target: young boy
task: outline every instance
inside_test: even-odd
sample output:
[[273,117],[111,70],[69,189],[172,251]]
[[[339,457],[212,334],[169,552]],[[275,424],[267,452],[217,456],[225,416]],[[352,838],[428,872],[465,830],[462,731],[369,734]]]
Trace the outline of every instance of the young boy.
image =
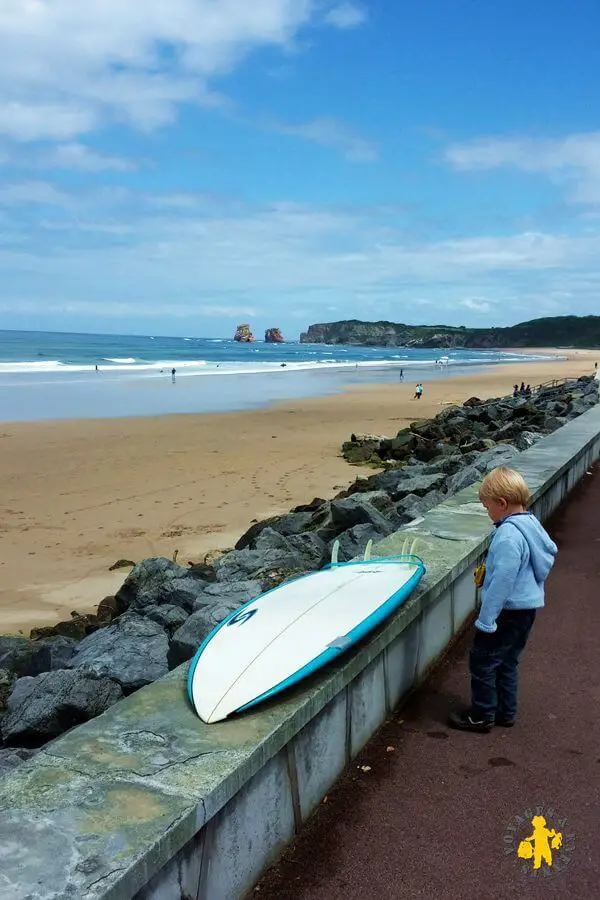
[[518,664],[536,616],[536,610],[544,605],[544,585],[555,559],[557,548],[537,519],[526,510],[530,499],[530,492],[522,476],[509,468],[501,467],[493,470],[483,481],[479,496],[496,528],[487,556],[482,605],[475,626],[476,630],[470,655],[472,706],[466,713],[451,713],[449,725],[466,731],[489,732],[494,724],[506,727],[514,726],[517,709]]

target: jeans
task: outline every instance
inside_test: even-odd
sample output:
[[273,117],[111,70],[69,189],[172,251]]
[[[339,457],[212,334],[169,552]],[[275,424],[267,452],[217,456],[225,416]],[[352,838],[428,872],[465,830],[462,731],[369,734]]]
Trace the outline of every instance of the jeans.
[[472,695],[471,715],[475,718],[493,721],[496,716],[509,720],[515,720],[517,709],[518,665],[521,653],[525,646],[535,619],[536,609],[514,610],[505,609],[498,615],[496,632],[488,633],[476,629],[470,656],[471,689]]

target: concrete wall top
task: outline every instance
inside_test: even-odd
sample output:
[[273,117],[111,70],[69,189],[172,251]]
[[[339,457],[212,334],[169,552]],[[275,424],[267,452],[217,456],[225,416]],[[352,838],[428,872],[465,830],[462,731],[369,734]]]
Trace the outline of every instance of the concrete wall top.
[[[0,781],[0,898],[11,900],[56,900],[66,898],[131,898],[213,817],[242,786],[401,633],[422,611],[483,552],[489,539],[490,523],[473,486],[458,493],[417,521],[381,542],[375,549],[380,554],[397,553],[408,534],[420,539],[418,551],[428,566],[427,576],[403,608],[344,661],[285,695],[283,699],[227,722],[206,726],[193,713],[184,694],[187,664],[122,701],[96,719],[62,736]],[[536,499],[542,496],[587,449],[600,434],[600,407],[596,407],[520,455],[515,466],[526,478]]]

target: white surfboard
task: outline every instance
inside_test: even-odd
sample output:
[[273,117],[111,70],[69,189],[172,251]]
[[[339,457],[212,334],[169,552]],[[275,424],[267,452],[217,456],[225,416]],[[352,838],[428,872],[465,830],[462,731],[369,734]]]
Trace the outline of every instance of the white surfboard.
[[400,606],[410,594],[425,572],[423,561],[413,554],[339,564],[335,562],[320,571],[301,577],[258,596],[232,613],[218,625],[204,641],[190,664],[187,683],[188,695],[198,715],[207,723],[214,723],[272,697],[321,668],[358,642]]

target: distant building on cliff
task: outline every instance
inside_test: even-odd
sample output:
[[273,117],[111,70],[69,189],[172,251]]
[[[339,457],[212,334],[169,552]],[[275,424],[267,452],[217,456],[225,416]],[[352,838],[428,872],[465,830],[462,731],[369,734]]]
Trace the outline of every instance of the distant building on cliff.
[[284,338],[279,328],[270,328],[265,331],[265,343],[285,343]]
[[240,324],[237,328],[233,339],[238,342],[250,343],[255,341],[255,339],[250,329],[249,324]]

